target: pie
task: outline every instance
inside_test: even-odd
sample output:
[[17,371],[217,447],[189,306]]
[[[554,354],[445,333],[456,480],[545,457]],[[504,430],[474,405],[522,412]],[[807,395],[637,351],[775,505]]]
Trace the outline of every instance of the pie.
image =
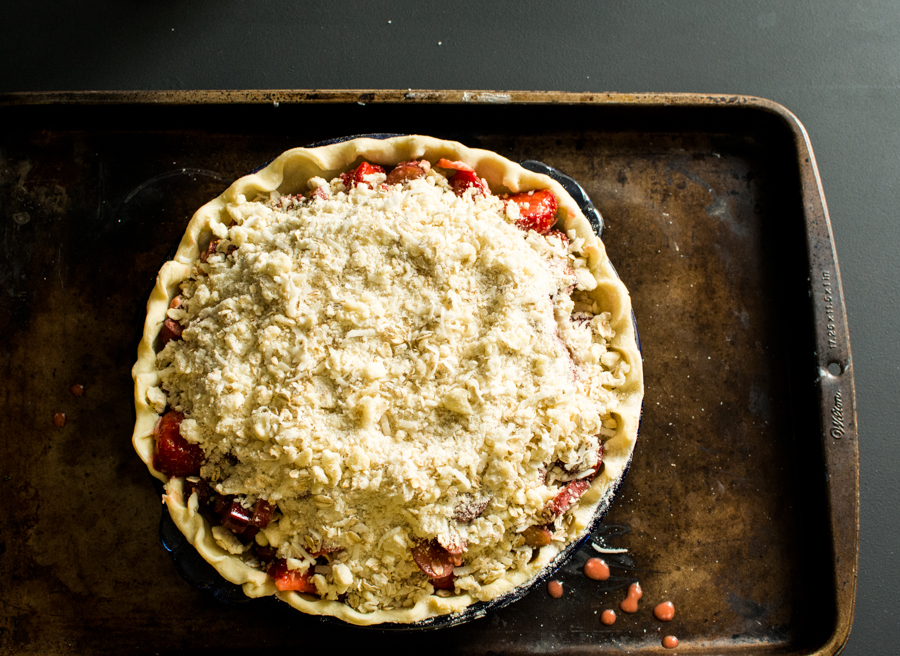
[[532,583],[560,552],[584,536],[598,510],[606,507],[632,456],[643,394],[642,369],[628,294],[579,207],[558,183],[492,153],[421,135],[379,139],[360,138],[317,148],[288,150],[260,171],[242,178],[194,214],[173,259],[163,266],[151,296],[134,374],[136,415],[133,445],[153,475],[165,483],[164,501],[174,522],[205,560],[252,598],[274,594],[303,612],[336,617],[354,624],[419,623],[504,598]]

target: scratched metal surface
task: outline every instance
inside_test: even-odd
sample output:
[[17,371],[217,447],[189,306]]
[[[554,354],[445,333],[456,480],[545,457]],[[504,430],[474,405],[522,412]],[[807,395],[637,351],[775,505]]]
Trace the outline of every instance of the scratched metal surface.
[[[661,104],[447,105],[368,95],[364,107],[352,102],[271,105],[209,102],[209,96],[159,107],[123,93],[110,104],[87,104],[82,97],[58,98],[45,105],[6,99],[0,143],[0,330],[2,334],[0,438],[0,606],[0,649],[4,653],[136,653],[199,652],[332,644],[338,639],[349,649],[392,645],[454,653],[662,653],[661,636],[673,634],[693,653],[827,653],[853,608],[835,575],[840,557],[855,559],[855,545],[834,544],[834,504],[853,509],[852,489],[834,491],[823,473],[851,476],[853,457],[822,451],[822,402],[814,385],[815,319],[809,296],[808,224],[797,155],[782,120],[758,109],[740,110],[702,100],[676,109]],[[606,220],[606,248],[632,295],[642,341],[647,389],[635,463],[595,542],[629,550],[608,557],[614,576],[604,584],[584,578],[579,569],[594,552],[588,546],[557,574],[566,595],[554,601],[542,589],[482,620],[451,629],[402,635],[324,624],[267,599],[227,606],[180,580],[156,533],[161,511],[148,475],[130,445],[133,415],[130,375],[148,294],[156,272],[193,211],[234,179],[288,148],[347,133],[354,132],[421,132],[495,150],[511,159],[540,159],[580,181]],[[631,581],[640,581],[645,594],[639,612],[604,627],[599,613],[618,604]],[[652,618],[651,608],[663,600],[674,601],[677,617],[667,625]],[[57,411],[68,417],[62,429],[52,423]],[[85,385],[84,397],[70,394],[72,384]]]

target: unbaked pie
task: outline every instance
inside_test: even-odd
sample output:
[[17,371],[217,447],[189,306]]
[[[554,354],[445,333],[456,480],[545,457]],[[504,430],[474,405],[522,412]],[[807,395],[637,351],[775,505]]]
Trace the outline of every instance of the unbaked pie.
[[629,297],[586,218],[559,184],[490,152],[420,135],[379,139],[362,138],[317,148],[289,150],[258,172],[240,179],[194,215],[172,261],[163,265],[150,300],[134,375],[137,416],[133,445],[154,476],[165,482],[164,500],[175,523],[204,559],[251,597],[275,594],[303,612],[337,617],[355,624],[412,623],[461,612],[479,602],[491,602],[533,581],[563,549],[580,539],[628,466],[636,439],[643,385]]

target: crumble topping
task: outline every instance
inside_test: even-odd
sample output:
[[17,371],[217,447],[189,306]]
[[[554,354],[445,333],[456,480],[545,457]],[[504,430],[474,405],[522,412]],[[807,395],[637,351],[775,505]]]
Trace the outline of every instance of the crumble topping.
[[[567,483],[594,474],[602,440],[615,435],[616,387],[624,383],[629,365],[606,346],[614,336],[609,319],[584,292],[597,286],[581,254],[582,240],[570,232],[570,242],[515,227],[516,206],[489,194],[455,194],[445,177],[434,171],[403,184],[384,186],[384,174],[367,175],[366,183],[348,187],[340,180],[311,179],[312,199],[277,195],[251,200],[240,197],[226,208],[232,224],[213,224],[216,248],[182,285],[182,304],[166,313],[184,327],[181,340],[170,341],[158,355],[160,386],[148,390],[148,400],[157,408],[166,397],[170,407],[185,414],[180,434],[206,454],[202,474],[221,495],[240,495],[248,505],[261,498],[277,506],[279,513],[255,540],[275,549],[293,570],[314,568],[313,582],[323,599],[339,599],[362,612],[411,606],[435,590],[409,553],[417,541],[435,540],[445,548],[464,545],[462,564],[454,569],[456,590],[480,599],[493,596],[482,588],[528,563],[533,553],[521,534],[530,527],[549,524],[560,539],[566,516],[548,517],[547,506]],[[215,539],[228,553],[244,553],[239,542],[213,529]],[[329,552],[330,564],[317,564],[315,554]]]

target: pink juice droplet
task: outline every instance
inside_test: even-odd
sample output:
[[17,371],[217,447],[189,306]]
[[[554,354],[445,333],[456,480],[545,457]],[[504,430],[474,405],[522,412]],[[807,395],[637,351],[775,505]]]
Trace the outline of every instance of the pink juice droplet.
[[555,580],[548,582],[547,589],[550,596],[557,599],[563,597],[563,586],[561,582]]
[[639,583],[635,582],[629,586],[627,596],[620,604],[621,610],[627,613],[635,613],[638,609],[638,602],[642,595],[642,590]]
[[606,562],[599,558],[594,557],[588,559],[584,566],[583,571],[586,576],[591,579],[601,581],[606,581],[610,576],[610,569]]

